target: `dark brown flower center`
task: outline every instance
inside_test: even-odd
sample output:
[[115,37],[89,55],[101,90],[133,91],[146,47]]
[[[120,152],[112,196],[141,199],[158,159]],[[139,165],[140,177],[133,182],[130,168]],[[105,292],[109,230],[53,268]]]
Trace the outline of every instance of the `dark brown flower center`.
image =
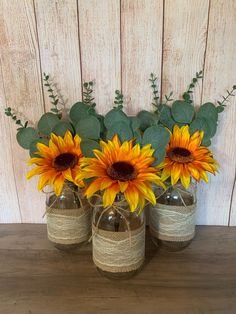
[[71,153],[64,153],[59,155],[54,159],[53,163],[53,167],[54,166],[56,170],[61,171],[63,171],[69,168],[73,168],[77,163],[78,161],[78,157],[75,155]]
[[137,174],[136,170],[133,165],[129,164],[131,163],[120,161],[122,162],[116,162],[111,165],[107,170],[107,174],[114,180],[126,181],[135,179],[137,175]]
[[193,158],[191,153],[188,149],[180,147],[175,147],[170,151],[168,152],[168,156],[173,160],[181,163],[185,163],[193,161]]

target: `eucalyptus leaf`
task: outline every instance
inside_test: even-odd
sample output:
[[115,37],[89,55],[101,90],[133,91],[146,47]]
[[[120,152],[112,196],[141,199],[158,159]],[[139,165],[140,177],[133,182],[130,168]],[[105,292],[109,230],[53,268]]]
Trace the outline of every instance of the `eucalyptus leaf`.
[[53,133],[62,137],[64,137],[65,133],[69,130],[73,135],[74,131],[73,126],[68,122],[64,121],[60,121],[60,122],[56,124],[52,131]]
[[112,139],[115,134],[117,134],[121,142],[123,142],[127,140],[129,140],[133,138],[133,133],[131,128],[127,123],[123,121],[121,121],[114,123],[108,130],[107,135],[107,139]]
[[179,123],[190,124],[194,116],[194,108],[191,104],[184,101],[181,101],[177,100],[172,104],[171,113],[173,117],[174,120]]
[[203,104],[199,109],[198,114],[197,112],[197,117],[209,118],[214,120],[217,121],[218,119],[218,114],[217,109],[213,103],[208,102],[208,103]]
[[38,138],[38,134],[36,130],[35,129],[31,127],[26,127],[28,128],[22,128],[18,131],[16,136],[18,144],[23,148],[25,149],[29,149],[30,147],[31,142]]
[[60,120],[57,115],[56,115],[52,113],[48,112],[48,113],[43,114],[38,123],[38,128],[39,132],[40,132],[46,135],[50,136],[50,133],[51,135],[53,129],[56,125],[56,124],[60,122]]
[[100,146],[96,141],[88,139],[84,139],[86,140],[82,140],[80,145],[82,152],[85,157],[94,157],[93,151],[94,149],[98,149],[99,151],[100,147]]
[[131,127],[133,131],[135,131],[139,129],[141,124],[140,120],[136,117],[134,116],[130,116],[129,118],[131,123]]
[[207,138],[204,137],[201,143],[201,145],[206,146],[204,147],[209,147],[211,144],[211,140]]
[[94,108],[93,108],[86,104],[82,102],[78,102],[74,104],[70,110],[69,115],[70,119],[72,120],[74,124],[77,124],[78,121],[88,118],[89,116],[95,112]]
[[81,138],[90,139],[99,139],[100,137],[100,133],[101,129],[99,120],[94,116],[90,116],[85,119],[81,120],[76,124],[75,128],[76,132]]
[[220,113],[224,111],[224,107],[222,106],[217,106],[216,108],[218,113]]
[[140,128],[143,132],[144,131],[149,127],[158,123],[158,116],[155,114],[145,110],[143,110],[139,112],[137,116],[140,121]]
[[37,157],[40,155],[36,154],[34,154],[38,151],[37,147],[37,144],[40,143],[44,144],[48,146],[49,142],[49,140],[44,138],[38,138],[31,142],[30,146],[29,150],[30,148],[30,156],[33,157]]
[[147,144],[151,144],[154,149],[156,150],[165,148],[168,143],[170,139],[170,133],[166,128],[159,125],[157,126],[152,126],[146,129],[143,135],[143,145]]
[[198,118],[197,116],[197,118],[193,120],[193,121],[190,125],[190,129],[189,129],[191,134],[198,130],[200,131],[204,131],[204,137],[206,138],[210,138],[211,136],[211,128],[206,118]]
[[163,105],[160,113],[160,122],[164,125],[171,130],[173,129],[173,127],[176,123],[173,119],[171,115],[171,111],[170,107],[166,106],[168,105]]
[[153,155],[156,159],[154,163],[153,162],[153,166],[156,166],[160,164],[164,159],[166,155],[166,149],[163,147],[161,148],[157,150],[156,149]]
[[128,126],[130,125],[130,121],[128,117],[121,109],[114,108],[111,110],[105,115],[104,122],[105,125],[108,130],[112,127],[114,123],[121,122],[122,122],[128,125]]

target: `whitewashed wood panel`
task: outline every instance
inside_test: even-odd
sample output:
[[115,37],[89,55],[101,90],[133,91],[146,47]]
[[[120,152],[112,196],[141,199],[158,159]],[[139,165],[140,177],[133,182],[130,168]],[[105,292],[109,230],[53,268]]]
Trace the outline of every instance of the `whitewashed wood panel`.
[[[127,103],[125,108],[128,113],[132,115],[143,109],[155,110],[151,104],[152,100],[152,96],[149,79],[150,73],[154,72],[161,79],[162,48],[163,16],[163,0],[151,0],[147,1],[143,0],[121,0],[121,41],[122,63],[122,90],[125,96]],[[160,88],[160,80],[159,81],[159,90]]]
[[[197,86],[194,101],[198,106],[202,97],[203,101],[216,100],[232,85],[236,83],[235,69],[236,65],[236,4],[234,0],[164,0],[91,0],[87,1],[81,0],[21,0],[1,0],[0,5],[0,140],[0,144],[4,149],[1,154],[0,167],[1,180],[0,187],[0,222],[41,222],[44,209],[45,196],[37,191],[37,178],[26,181],[28,153],[20,148],[15,140],[16,126],[3,115],[4,106],[12,106],[22,115],[28,117],[31,122],[36,122],[44,111],[44,102],[42,90],[42,71],[49,72],[52,76],[65,100],[68,109],[73,102],[81,98],[81,80],[96,80],[95,93],[98,110],[103,113],[112,108],[115,89],[122,89],[127,101],[125,109],[129,114],[135,114],[141,109],[151,109],[151,92],[148,80],[150,72],[154,71],[162,80],[162,87],[163,94],[173,90],[175,97],[180,96],[188,85],[194,73],[204,67],[204,81]],[[235,131],[236,113],[236,102],[234,98],[220,117],[218,133],[213,142],[212,149],[221,166],[219,176],[211,177],[209,185],[200,184],[198,191],[198,224],[236,225],[236,194],[235,181],[236,159],[236,135]],[[50,109],[48,98],[45,93],[45,108]]]
[[[43,112],[43,102],[42,98],[38,46],[35,21],[33,1],[2,0],[1,3],[1,14],[3,18],[0,19],[0,35],[2,73],[6,100],[7,105],[16,108],[18,112],[27,117],[31,121],[37,121]],[[6,169],[13,166],[20,207],[22,222],[40,222],[43,211],[42,198],[37,191],[37,187],[35,179],[31,181],[26,180],[28,153],[20,148],[15,140],[16,128],[15,124],[9,121],[9,127],[11,131],[11,137],[12,141],[9,142],[8,153],[11,148],[12,154]],[[9,217],[11,217],[11,212],[17,210],[12,203],[12,208],[9,208]],[[10,140],[10,133],[1,145]],[[6,201],[12,195],[6,195]],[[11,184],[15,186],[14,179]],[[8,175],[6,171],[5,176]]]
[[[0,143],[1,147],[0,164],[0,175],[1,179],[0,192],[0,221],[6,223],[11,223],[9,222],[17,223],[21,223],[21,217],[16,186],[14,175],[12,159],[13,154],[11,148],[11,141],[9,123],[9,119],[4,116],[4,108],[8,105],[6,102],[3,82],[2,71],[0,71]],[[0,61],[1,63],[1,56]]]
[[[219,99],[222,94],[226,93],[226,89],[231,87],[236,81],[236,76],[235,72],[236,66],[236,39],[235,35],[236,31],[236,2],[232,0],[225,1],[223,0],[211,1],[208,37],[204,74],[203,101],[214,100]],[[211,148],[220,165],[220,173],[215,177],[211,177],[209,185],[203,185],[198,194],[200,212],[199,223],[221,225],[228,225],[231,196],[235,177],[236,157],[236,134],[235,130],[236,116],[236,101],[234,97],[227,106],[226,110],[219,117],[219,122],[218,131],[213,141]],[[235,208],[232,212],[232,216],[236,215]]]
[[120,48],[120,1],[116,0],[99,0],[101,1],[94,0],[86,1],[82,0],[78,0],[79,18],[79,23],[80,43],[81,53],[82,75],[83,81],[95,80],[95,100],[97,104],[97,109],[103,113],[112,108],[116,89],[120,89],[121,85]]
[[[204,55],[206,47],[209,0],[166,0],[164,10],[164,32],[163,55],[162,91],[163,95],[173,91],[173,98],[181,97],[184,91],[186,91],[192,79],[196,72],[203,69],[204,63]],[[202,82],[200,81],[194,92],[194,101],[195,105],[199,105],[200,103],[202,87]]]
[[[40,55],[42,71],[50,74],[55,84],[56,82],[56,88],[64,101],[66,108],[70,108],[72,104],[81,99],[81,79],[80,58],[79,43],[77,7],[77,0],[71,0],[59,1],[55,0],[35,0],[35,6],[38,34]],[[47,91],[44,87],[46,110],[50,110],[51,107]]]

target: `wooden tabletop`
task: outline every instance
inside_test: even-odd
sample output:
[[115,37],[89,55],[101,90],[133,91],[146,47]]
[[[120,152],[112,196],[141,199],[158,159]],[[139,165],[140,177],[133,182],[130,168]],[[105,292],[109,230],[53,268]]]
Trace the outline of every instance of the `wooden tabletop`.
[[196,237],[191,246],[182,252],[170,253],[156,249],[148,238],[146,247],[146,264],[142,272],[135,277],[126,281],[114,282],[100,276],[93,264],[91,258],[91,246],[87,245],[77,251],[66,253],[56,249],[47,241],[45,225],[25,224],[14,224],[10,225],[0,225],[0,314],[7,314],[94,314],[112,313],[127,314],[151,313],[160,314],[196,314],[209,313],[236,314],[236,227],[198,227]]

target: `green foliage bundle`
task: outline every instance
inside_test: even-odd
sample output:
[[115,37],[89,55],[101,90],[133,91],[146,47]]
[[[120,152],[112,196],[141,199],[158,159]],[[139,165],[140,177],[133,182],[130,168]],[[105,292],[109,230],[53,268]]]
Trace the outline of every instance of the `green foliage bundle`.
[[160,163],[165,156],[165,150],[170,138],[170,132],[175,124],[180,126],[189,125],[191,134],[197,130],[204,130],[204,136],[202,145],[209,146],[212,138],[216,132],[218,120],[218,114],[223,111],[229,98],[234,95],[236,88],[235,84],[231,91],[227,91],[227,95],[222,97],[222,100],[215,105],[211,102],[203,103],[198,110],[193,105],[192,94],[195,86],[202,77],[202,72],[200,70],[192,80],[187,90],[184,92],[181,100],[172,100],[173,92],[168,95],[165,95],[162,101],[157,86],[157,77],[152,73],[149,80],[150,81],[153,94],[153,105],[155,109],[153,112],[142,110],[135,116],[128,116],[123,110],[124,98],[122,92],[118,90],[115,91],[114,107],[103,116],[97,113],[95,109],[96,105],[93,94],[94,83],[91,81],[83,83],[82,101],[75,103],[71,108],[67,117],[63,118],[63,108],[61,108],[59,98],[54,89],[52,81],[49,75],[44,73],[44,85],[47,89],[52,107],[50,111],[42,115],[35,128],[28,126],[28,120],[24,123],[17,117],[13,110],[9,107],[5,109],[5,114],[13,119],[18,126],[16,138],[20,146],[29,151],[31,157],[35,156],[37,150],[36,143],[43,143],[48,145],[51,133],[58,135],[63,137],[68,129],[73,135],[78,134],[81,138],[81,148],[85,156],[89,157],[93,157],[93,149],[99,149],[99,141],[112,139],[115,133],[118,135],[121,142],[132,139],[142,146],[150,143],[155,150],[156,165]]

